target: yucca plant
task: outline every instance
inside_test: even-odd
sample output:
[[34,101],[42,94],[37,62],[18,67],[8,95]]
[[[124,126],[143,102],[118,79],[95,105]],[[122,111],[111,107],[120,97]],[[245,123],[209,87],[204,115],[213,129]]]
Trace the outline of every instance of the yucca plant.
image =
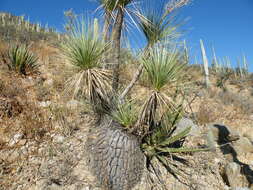
[[152,90],[145,102],[140,113],[137,125],[142,133],[142,139],[141,148],[147,158],[147,165],[152,165],[152,160],[155,158],[171,173],[176,177],[180,173],[177,169],[176,165],[171,158],[173,153],[181,153],[201,151],[209,149],[197,148],[192,148],[184,147],[183,144],[185,138],[189,133],[192,126],[188,126],[185,130],[175,133],[176,129],[176,125],[183,115],[183,109],[182,102],[178,107],[176,101],[177,93],[175,96],[170,96],[164,88],[169,85],[172,92],[174,86],[176,89],[176,94],[180,89],[180,78],[183,77],[183,72],[186,64],[184,60],[184,54],[175,48],[171,50],[160,44],[150,51],[149,57],[144,57],[142,61],[150,86]]
[[[119,70],[120,60],[121,40],[122,32],[125,14],[127,13],[127,11],[126,7],[136,0],[101,0],[100,2],[104,8],[106,12],[106,17],[107,15],[106,22],[104,28],[106,33],[103,35],[108,35],[107,32],[109,27],[111,23],[111,19],[113,12],[115,12],[113,25],[112,28],[111,40],[112,48],[115,50],[112,52],[112,58],[111,67],[113,71],[113,78],[112,85],[114,90],[116,91],[118,90],[119,82]],[[104,40],[108,37],[104,36]]]
[[161,10],[154,9],[154,7],[150,7],[153,5],[149,5],[148,8],[144,8],[140,10],[139,23],[139,27],[144,35],[147,41],[149,47],[153,47],[156,43],[161,42],[165,40],[168,42],[173,42],[171,41],[177,38],[181,35],[177,30],[179,25],[176,25],[173,21],[172,17],[170,17],[170,12],[167,11],[162,5]]
[[85,22],[84,19],[80,20],[76,20],[73,29],[61,47],[64,56],[68,61],[76,70],[75,74],[66,82],[66,92],[71,92],[73,97],[85,97],[90,103],[103,109],[109,109],[109,93],[111,92],[110,77],[111,76],[110,72],[101,68],[103,61],[104,54],[109,48],[108,44],[103,42],[100,35],[98,23],[96,19],[92,22]]
[[12,70],[17,72],[23,75],[26,75],[34,73],[39,71],[38,70],[39,66],[37,62],[38,62],[38,57],[32,53],[26,45],[16,45],[10,47],[7,52],[3,53],[1,57],[2,57],[3,62],[8,66],[9,70]]
[[[181,35],[178,31],[179,24],[175,24],[170,14],[175,10],[188,4],[190,0],[184,0],[174,1],[174,0],[167,4],[167,8],[164,7],[164,3],[161,4],[157,10],[157,4],[151,4],[155,1],[148,1],[148,5],[141,8],[138,14],[138,18],[139,22],[138,23],[140,30],[143,34],[147,42],[144,52],[148,57],[148,49],[153,47],[155,44],[160,43],[175,44],[175,40]],[[123,100],[124,98],[133,87],[139,79],[142,73],[144,66],[140,64],[130,83],[121,94],[120,99]]]
[[176,85],[179,80],[183,75],[183,70],[185,66],[185,63],[181,61],[183,58],[179,51],[175,48],[169,52],[167,48],[163,47],[162,45],[158,45],[150,51],[150,57],[144,57],[141,61],[147,74],[147,79],[152,89],[151,93],[145,102],[140,115],[139,122],[140,125],[144,124],[151,125],[157,119],[162,116],[167,109],[174,109],[174,103],[172,99],[163,91],[165,86],[169,83],[171,86]]

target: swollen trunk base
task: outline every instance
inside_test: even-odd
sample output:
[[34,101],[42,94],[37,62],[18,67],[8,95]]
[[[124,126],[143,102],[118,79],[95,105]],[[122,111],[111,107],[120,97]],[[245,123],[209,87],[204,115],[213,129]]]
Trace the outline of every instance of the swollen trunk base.
[[89,156],[89,165],[92,173],[95,175],[102,186],[109,190],[129,190],[133,188],[138,182],[140,182],[144,167],[144,156],[140,148],[140,145],[136,137],[130,134],[123,130],[122,126],[115,122],[104,122],[90,132],[90,136],[87,142],[87,152]]

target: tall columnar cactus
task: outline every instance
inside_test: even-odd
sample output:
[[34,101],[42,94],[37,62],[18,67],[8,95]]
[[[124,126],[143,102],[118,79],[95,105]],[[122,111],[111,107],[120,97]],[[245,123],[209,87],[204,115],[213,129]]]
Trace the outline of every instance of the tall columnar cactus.
[[226,60],[225,63],[226,63],[225,67],[227,71],[232,68],[230,59],[227,55],[225,59]]
[[185,61],[187,65],[189,62],[189,55],[188,48],[186,42],[186,40],[184,40],[184,51]]
[[237,60],[237,72],[240,72],[238,73],[240,77],[243,77],[243,73],[241,63],[239,57]]
[[5,26],[5,22],[6,24],[5,19],[4,15],[2,15],[2,16],[2,25]]
[[20,16],[21,23],[25,22],[24,21],[24,15]]
[[213,67],[216,73],[217,71],[219,62],[218,64],[218,62],[215,51],[214,47],[212,47],[213,55],[212,69]]
[[45,32],[49,32],[48,22],[47,24],[46,22],[45,28]]
[[30,28],[30,18],[28,17],[26,24],[26,28],[29,32]]
[[210,86],[209,76],[208,61],[206,54],[206,53],[203,42],[200,38],[200,43],[202,55],[204,67],[205,79],[205,84],[208,89]]
[[40,32],[40,23],[37,23],[36,26],[36,31],[39,32]]
[[248,72],[248,63],[245,55],[243,53],[243,68],[246,75]]

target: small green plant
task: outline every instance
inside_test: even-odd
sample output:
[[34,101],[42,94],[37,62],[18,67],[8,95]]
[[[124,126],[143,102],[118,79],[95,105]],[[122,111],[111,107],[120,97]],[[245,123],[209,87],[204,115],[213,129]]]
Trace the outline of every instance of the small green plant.
[[175,175],[180,174],[177,168],[175,163],[172,159],[174,154],[179,153],[187,153],[192,152],[207,151],[209,148],[197,148],[187,147],[183,145],[185,139],[188,135],[191,129],[191,126],[189,126],[183,130],[175,134],[176,129],[176,125],[182,117],[182,106],[180,105],[176,112],[169,111],[165,113],[162,119],[154,125],[150,126],[151,132],[144,137],[142,141],[141,148],[145,154],[147,158],[147,163],[152,164],[152,161],[155,157],[171,174]]
[[128,128],[130,128],[134,127],[135,123],[136,123],[138,114],[136,106],[133,101],[126,101],[123,103],[118,105],[115,111],[112,112],[112,118],[116,121],[117,121],[122,125]]
[[8,51],[7,52],[2,54],[2,58],[3,62],[7,65],[9,70],[13,70],[23,75],[33,74],[32,73],[38,72],[38,68],[39,66],[37,62],[38,61],[38,57],[32,53],[26,45],[16,45],[11,47],[10,47]]
[[232,71],[227,71],[225,72],[218,72],[218,77],[216,82],[216,86],[224,90],[224,91],[228,90],[226,88],[226,85],[225,85],[228,80],[229,80],[233,73]]

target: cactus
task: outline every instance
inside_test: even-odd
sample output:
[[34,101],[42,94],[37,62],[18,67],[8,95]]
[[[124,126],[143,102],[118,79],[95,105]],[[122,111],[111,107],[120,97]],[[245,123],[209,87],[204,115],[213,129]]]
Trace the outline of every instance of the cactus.
[[204,67],[205,77],[205,84],[208,89],[210,86],[209,76],[208,61],[206,54],[206,53],[203,42],[200,38],[200,43],[202,55]]
[[186,40],[184,40],[184,51],[185,61],[187,65],[189,62],[189,55],[188,48],[186,44]]
[[243,69],[246,75],[247,73],[248,75],[248,63],[245,55],[243,53]]
[[213,67],[216,73],[218,68],[219,63],[218,63],[215,51],[214,47],[212,47],[213,55],[212,69]]

